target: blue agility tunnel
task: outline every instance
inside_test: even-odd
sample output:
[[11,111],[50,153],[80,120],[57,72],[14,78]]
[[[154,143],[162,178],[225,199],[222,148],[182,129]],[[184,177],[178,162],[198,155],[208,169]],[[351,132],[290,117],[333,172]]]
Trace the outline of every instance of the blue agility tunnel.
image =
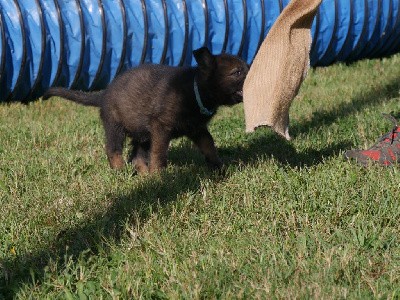
[[[119,72],[143,63],[159,63],[171,65],[194,65],[192,50],[206,45],[216,54],[224,52],[238,55],[251,63],[261,43],[276,19],[290,0],[0,0],[0,101],[24,101],[37,98],[50,86],[64,86],[72,89],[93,90],[104,88]],[[316,66],[328,65],[338,61],[350,62],[358,59],[387,56],[400,50],[400,0],[323,0],[312,27],[313,42],[311,53],[311,65]]]

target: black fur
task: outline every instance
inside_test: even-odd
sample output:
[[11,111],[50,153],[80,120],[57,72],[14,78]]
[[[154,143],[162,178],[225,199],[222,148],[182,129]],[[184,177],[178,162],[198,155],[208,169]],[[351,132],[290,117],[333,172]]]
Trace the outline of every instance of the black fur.
[[211,54],[207,48],[201,48],[193,52],[199,67],[173,67],[161,65],[143,65],[128,71],[119,76],[103,91],[90,93],[59,88],[51,88],[44,94],[44,99],[54,96],[59,96],[86,105],[99,107],[106,135],[106,151],[108,159],[112,168],[120,168],[124,166],[122,155],[123,146],[126,136],[131,137],[133,146],[131,156],[132,161],[139,172],[153,172],[165,167],[167,163],[167,150],[171,139],[182,136],[187,136],[197,145],[206,158],[207,162],[214,167],[220,167],[221,163],[212,138],[207,128],[207,124],[211,117],[201,113],[195,97],[194,88],[194,79],[198,84],[201,99],[208,110],[215,111],[222,105],[233,105],[242,101],[242,93],[243,83],[248,70],[248,65],[242,60],[234,56],[223,54],[215,56]]

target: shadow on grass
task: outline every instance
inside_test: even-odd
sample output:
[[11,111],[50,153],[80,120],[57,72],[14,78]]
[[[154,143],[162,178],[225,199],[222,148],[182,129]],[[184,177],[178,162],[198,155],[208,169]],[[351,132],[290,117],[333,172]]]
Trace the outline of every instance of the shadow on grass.
[[222,179],[221,175],[212,172],[204,173],[202,178],[197,175],[193,176],[194,170],[186,168],[184,172],[173,173],[166,171],[158,175],[145,178],[139,188],[133,190],[126,194],[110,195],[112,205],[101,214],[92,217],[90,221],[75,227],[67,229],[59,233],[52,243],[46,248],[34,253],[26,253],[8,261],[0,261],[0,270],[3,269],[3,274],[0,273],[0,298],[12,299],[25,284],[41,284],[45,279],[45,272],[44,267],[53,261],[62,269],[64,265],[66,256],[71,256],[74,262],[81,256],[98,254],[98,249],[109,250],[103,241],[112,240],[118,243],[125,232],[126,221],[130,224],[144,224],[152,214],[157,212],[161,207],[165,207],[169,203],[175,201],[180,194],[186,191],[197,191],[200,187],[200,179],[209,177],[213,182]]
[[283,166],[296,167],[309,167],[320,164],[327,158],[338,155],[341,150],[346,149],[352,144],[346,141],[336,144],[331,144],[320,150],[310,148],[300,152],[293,147],[291,143],[275,135],[268,138],[260,137],[249,142],[249,144],[245,147],[241,147],[236,149],[230,148],[221,149],[221,153],[227,163],[234,165],[240,163],[247,165],[251,165],[257,162],[257,159],[262,156],[267,158],[270,157]]
[[[359,111],[361,111],[367,107],[383,103],[393,98],[399,97],[400,85],[400,78],[396,78],[389,82],[384,86],[366,91],[363,95],[359,95],[350,102],[338,104],[333,110],[320,110],[313,113],[312,119],[295,125],[290,128],[294,137],[300,132],[307,132],[317,128],[323,127],[332,124],[339,118],[343,118],[354,114]],[[399,102],[399,112],[400,110],[400,100]],[[382,112],[386,114],[390,112]],[[398,112],[395,112],[396,115]]]
[[[187,192],[197,192],[200,188],[201,179],[209,179],[215,182],[226,179],[228,175],[224,175],[209,171],[203,166],[199,167],[198,163],[205,165],[197,150],[185,146],[172,151],[171,163],[179,165],[183,160],[176,160],[182,156],[189,160],[196,161],[192,168],[177,168],[182,171],[174,173],[167,171],[157,176],[150,176],[137,188],[126,194],[109,195],[113,203],[102,215],[92,216],[91,220],[79,226],[62,231],[48,247],[35,253],[27,253],[12,260],[0,262],[3,272],[0,282],[0,297],[13,298],[25,284],[41,284],[45,279],[44,267],[53,261],[62,269],[66,256],[72,256],[74,263],[81,255],[98,255],[98,248],[107,249],[104,240],[112,240],[118,244],[125,231],[125,224],[145,224],[150,216],[162,207],[166,207],[168,203],[174,202],[180,194]],[[221,154],[227,164],[235,165],[239,162],[250,165],[256,162],[258,155],[273,154],[275,158],[283,164],[293,166],[319,164],[323,158],[335,154],[343,145],[338,145],[327,148],[322,151],[315,151],[311,150],[304,153],[298,153],[287,141],[272,136],[255,140],[246,148],[226,148],[220,149]],[[200,170],[200,174],[196,173]]]
[[[0,298],[13,298],[25,284],[41,284],[45,279],[44,267],[53,261],[62,266],[66,254],[71,255],[75,258],[85,254],[89,248],[89,255],[96,255],[100,245],[107,248],[104,244],[104,239],[112,239],[118,242],[125,231],[125,222],[144,224],[152,213],[157,212],[159,208],[177,200],[178,195],[184,192],[195,192],[199,190],[201,179],[208,178],[214,181],[222,180],[227,177],[202,170],[200,174],[192,175],[199,170],[196,165],[204,162],[195,150],[191,150],[186,147],[182,147],[171,151],[171,164],[183,164],[181,159],[195,161],[195,166],[173,174],[167,171],[157,176],[150,176],[140,188],[131,191],[127,194],[111,195],[110,198],[114,200],[112,205],[102,215],[93,216],[92,221],[60,232],[53,242],[46,248],[33,253],[25,253],[12,260],[0,262],[0,266],[3,270],[3,274],[0,274]],[[272,156],[280,163],[291,167],[304,166],[310,166],[322,163],[325,158],[335,155],[341,150],[348,148],[350,143],[346,142],[330,145],[321,150],[309,149],[300,153],[288,142],[281,138],[274,135],[267,135],[250,139],[249,145],[237,147],[228,147],[220,149],[221,155],[227,164],[234,165],[241,163],[247,165],[255,164],[260,156]],[[367,107],[381,103],[389,98],[397,96],[400,88],[400,81],[393,81],[380,89],[372,90],[364,96],[357,97],[350,102],[338,105],[334,110],[319,111],[315,112],[312,119],[295,125],[291,128],[293,133],[310,131],[318,127],[323,127],[333,123],[336,119],[348,116]]]

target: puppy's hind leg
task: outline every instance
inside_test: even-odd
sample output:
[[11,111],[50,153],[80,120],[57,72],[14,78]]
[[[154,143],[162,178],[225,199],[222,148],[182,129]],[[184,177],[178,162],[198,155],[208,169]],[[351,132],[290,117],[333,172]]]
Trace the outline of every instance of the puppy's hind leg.
[[106,152],[111,169],[122,169],[125,164],[122,154],[123,154],[123,148],[124,142],[126,137],[124,128],[120,125],[107,119],[102,116],[105,133],[106,143]]
[[132,148],[129,160],[134,166],[137,172],[140,174],[148,173],[149,171],[149,158],[150,142],[145,142],[141,143],[137,142],[132,142]]
[[154,173],[159,171],[167,166],[167,154],[170,140],[170,136],[169,132],[165,130],[162,125],[157,123],[153,124],[152,123],[151,134],[150,159],[150,173]]

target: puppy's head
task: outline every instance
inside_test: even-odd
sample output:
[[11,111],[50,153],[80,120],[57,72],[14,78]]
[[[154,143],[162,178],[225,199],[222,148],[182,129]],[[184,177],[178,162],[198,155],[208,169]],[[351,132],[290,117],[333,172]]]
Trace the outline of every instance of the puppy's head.
[[212,55],[206,47],[203,47],[193,52],[195,58],[198,65],[198,79],[211,97],[217,101],[216,105],[233,105],[243,101],[243,84],[249,69],[249,67],[245,61],[235,56],[226,54],[216,55]]

